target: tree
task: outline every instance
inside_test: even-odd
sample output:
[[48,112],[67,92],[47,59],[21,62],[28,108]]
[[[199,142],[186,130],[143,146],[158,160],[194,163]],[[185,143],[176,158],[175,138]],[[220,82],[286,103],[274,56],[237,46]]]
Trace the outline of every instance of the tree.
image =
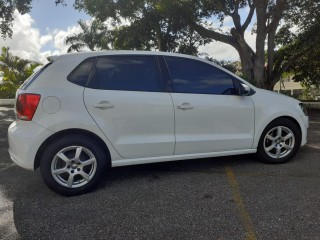
[[308,86],[311,88],[312,84],[316,88],[320,86],[320,24],[320,13],[314,22],[307,22],[303,28],[304,30],[294,38],[293,43],[289,44],[284,51],[290,52],[297,51],[296,48],[301,50],[306,49],[309,51],[304,51],[300,58],[293,62],[287,70],[294,74],[294,80],[303,82],[304,86]]
[[13,98],[17,89],[31,74],[32,76],[33,70],[40,64],[26,60],[25,60],[11,54],[8,48],[3,47],[1,52],[0,59],[0,70],[2,73],[2,82],[0,85],[0,98]]
[[[103,22],[107,19],[112,18],[119,28],[124,23],[130,23],[121,29],[114,45],[119,47],[124,46],[137,48],[154,49],[173,52],[178,51],[180,43],[182,46],[180,50],[194,53],[197,45],[202,44],[203,40],[198,43],[190,42],[192,46],[183,45],[188,36],[188,29],[199,34],[200,39],[207,41],[213,40],[223,42],[235,48],[239,54],[242,66],[242,76],[260,88],[271,89],[284,72],[288,70],[290,66],[304,55],[312,51],[310,47],[298,48],[289,55],[284,55],[289,52],[283,50],[284,45],[277,45],[276,39],[279,33],[288,41],[294,40],[286,37],[285,32],[289,33],[289,29],[294,24],[303,30],[314,23],[320,7],[320,0],[189,0],[180,1],[164,0],[134,0],[130,1],[124,0],[75,0],[74,7],[79,10],[83,10]],[[252,24],[255,19],[256,49],[251,48],[244,37],[245,33]],[[30,6],[31,0],[1,1],[2,4],[14,2],[13,7],[18,7],[16,3],[21,2],[23,6]],[[230,16],[234,25],[228,30],[223,29],[223,20]],[[214,28],[209,23],[213,18],[220,21],[220,27]],[[136,31],[140,34],[125,35],[126,31],[131,33]],[[57,0],[54,2],[65,4],[64,0]],[[245,18],[241,19],[245,12],[244,8],[248,10]]]
[[290,69],[294,74],[294,80],[297,81],[308,82],[308,84],[313,85],[320,86],[320,46],[316,46],[312,51],[307,54],[303,55],[300,59],[293,64],[292,65]]
[[186,25],[183,18],[180,15],[187,11],[190,5],[184,5],[181,1],[163,0],[137,0],[127,1],[125,0],[111,1],[96,0],[92,1],[76,0],[74,5],[76,9],[83,10],[90,15],[102,21],[112,18],[116,24],[114,44],[116,49],[120,48],[131,49],[144,49],[148,50],[153,49],[164,51],[176,52],[177,51],[195,53],[198,45],[200,45],[207,40],[196,33],[191,27]]
[[12,35],[12,26],[14,18],[13,19],[13,14],[16,9],[22,14],[29,12],[31,8],[31,4],[32,0],[0,0],[0,26],[1,36],[4,38],[13,36]]
[[134,23],[133,23],[129,26],[118,26],[114,29],[111,32],[112,39],[111,41],[111,45],[113,49],[132,50],[151,50],[152,45],[150,42],[150,38],[146,29],[140,26],[140,24]]
[[[294,61],[303,55],[307,48],[290,55],[290,59],[277,53],[277,49],[282,46],[276,46],[276,38],[279,27],[285,21],[289,22],[282,29],[288,31],[290,26],[306,21],[312,23],[314,14],[318,12],[320,0],[214,0],[188,0],[182,1],[160,0],[139,0],[129,1],[123,0],[113,1],[93,0],[89,1],[83,0],[75,0],[75,7],[85,11],[89,14],[98,18],[104,20],[110,17],[118,21],[122,18],[145,30],[144,38],[148,37],[154,48],[163,51],[176,51],[180,39],[186,36],[183,32],[187,27],[196,31],[204,39],[214,40],[226,43],[235,48],[239,54],[242,66],[242,76],[259,87],[272,89],[275,83]],[[254,19],[254,13],[256,16],[255,30],[256,36],[256,45],[255,50],[251,48],[244,37],[245,33],[252,24]],[[227,31],[223,29],[223,22],[226,17],[232,18],[233,26]],[[220,21],[220,27],[215,29],[208,23],[208,19],[216,19]],[[245,13],[244,9],[248,9],[247,15],[242,20],[239,12]]]
[[192,55],[196,56],[201,54],[198,49],[199,47],[208,43],[212,41],[210,39],[201,37],[196,31],[188,26],[184,29],[182,29],[182,33],[180,38],[176,40],[178,48],[177,52],[185,54]]
[[[272,89],[274,85],[293,62],[301,56],[304,52],[297,51],[288,58],[277,58],[277,48],[275,40],[277,32],[282,20],[290,20],[292,24],[294,19],[303,21],[303,17],[307,17],[312,20],[312,16],[301,14],[306,12],[310,13],[319,8],[319,1],[311,0],[302,1],[296,0],[260,0],[208,1],[205,0],[201,3],[205,10],[200,17],[195,15],[189,19],[189,23],[203,36],[229,44],[237,50],[241,59],[243,76],[259,87],[268,89]],[[209,18],[215,16],[220,20],[222,26],[224,17],[232,17],[233,25],[228,32],[224,32],[203,26],[202,22],[205,17]],[[256,13],[256,22],[255,26],[256,40],[256,48],[252,49],[249,45],[244,37],[245,32],[254,18],[254,13]],[[243,21],[239,13],[240,8],[248,8],[248,13]],[[287,25],[287,30],[290,25]],[[282,59],[286,61],[279,61]]]
[[103,49],[109,49],[108,45],[110,41],[110,33],[107,29],[103,22],[95,19],[90,23],[87,23],[81,20],[77,22],[80,26],[82,31],[80,33],[69,36],[65,39],[66,44],[70,44],[72,45],[68,48],[68,52],[75,51],[79,52],[82,49],[86,47],[90,49],[92,51]]

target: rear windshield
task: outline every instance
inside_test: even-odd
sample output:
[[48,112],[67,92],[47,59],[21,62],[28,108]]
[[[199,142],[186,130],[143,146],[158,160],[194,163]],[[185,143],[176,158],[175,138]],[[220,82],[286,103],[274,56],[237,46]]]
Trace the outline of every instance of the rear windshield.
[[40,74],[53,62],[51,62],[49,63],[44,66],[39,70],[35,72],[26,80],[25,81],[20,87],[20,89],[25,90],[33,83],[38,76],[40,76]]

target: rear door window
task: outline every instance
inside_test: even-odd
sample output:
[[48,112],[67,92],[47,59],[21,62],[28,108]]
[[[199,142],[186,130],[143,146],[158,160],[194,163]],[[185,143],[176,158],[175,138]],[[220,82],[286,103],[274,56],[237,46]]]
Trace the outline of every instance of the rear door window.
[[139,91],[155,92],[159,92],[163,90],[162,83],[159,72],[159,68],[157,59],[153,56],[107,56],[98,58],[91,78],[87,87],[91,88],[105,90]]

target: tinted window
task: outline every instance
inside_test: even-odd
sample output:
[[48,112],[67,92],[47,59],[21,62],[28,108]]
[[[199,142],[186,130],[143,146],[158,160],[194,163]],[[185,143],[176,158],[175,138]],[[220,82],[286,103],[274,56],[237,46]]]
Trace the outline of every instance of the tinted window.
[[108,90],[140,91],[144,91],[157,92],[162,91],[162,84],[159,75],[159,69],[158,64],[155,57],[151,56],[110,56],[106,57],[98,58],[95,68],[95,70],[88,86],[92,88]]
[[225,72],[211,65],[194,60],[175,57],[165,57],[168,66],[173,83],[174,89],[175,92],[184,93],[213,94],[235,94],[234,84],[231,76]]
[[89,78],[93,63],[94,63],[95,60],[94,57],[83,62],[69,75],[67,79],[71,82],[78,85],[82,86],[86,86],[87,84],[88,78]]
[[171,92],[173,91],[172,83],[170,79],[170,75],[168,71],[167,65],[163,57],[159,57],[158,60],[159,58],[159,64],[161,69],[161,73],[165,88],[166,91]]

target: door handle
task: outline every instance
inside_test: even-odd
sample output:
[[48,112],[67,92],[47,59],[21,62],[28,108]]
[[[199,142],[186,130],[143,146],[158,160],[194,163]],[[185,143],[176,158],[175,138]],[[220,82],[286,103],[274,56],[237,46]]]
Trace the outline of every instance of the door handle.
[[112,104],[108,101],[103,101],[99,102],[100,103],[94,105],[95,108],[104,109],[114,108],[114,105]]
[[193,109],[193,106],[189,103],[182,103],[181,105],[177,107],[178,109],[183,110],[188,110]]

